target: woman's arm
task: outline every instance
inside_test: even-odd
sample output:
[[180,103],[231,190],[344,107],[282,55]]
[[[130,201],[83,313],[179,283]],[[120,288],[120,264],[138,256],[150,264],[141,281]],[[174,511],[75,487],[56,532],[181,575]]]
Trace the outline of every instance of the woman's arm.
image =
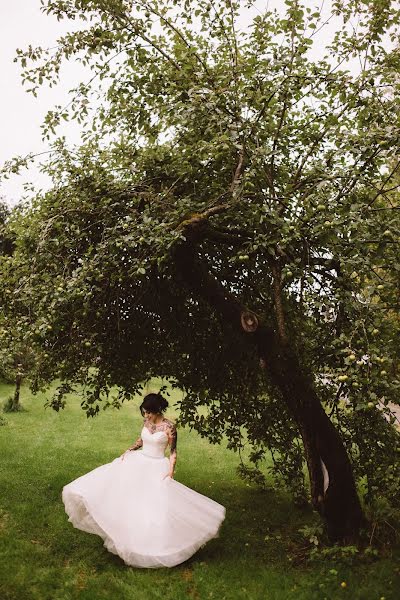
[[143,443],[142,439],[143,438],[139,437],[132,446],[130,446],[122,455],[121,454],[122,460],[124,460],[125,454],[130,451],[135,450],[136,450],[142,447]]
[[177,459],[177,431],[175,426],[172,422],[168,430],[168,435],[170,447],[169,470],[168,476],[172,478],[174,477],[174,473]]
[[142,436],[139,436],[132,446],[129,447],[122,455],[122,460],[127,452],[136,450],[142,447],[143,445],[143,441],[141,437]]
[[129,451],[136,450],[142,447],[143,445],[143,441],[141,437],[142,436],[139,436],[133,445],[128,448]]
[[[141,437],[142,436],[139,436],[133,445],[128,448],[129,451],[136,450],[142,447],[143,445],[143,441]],[[143,427],[146,426],[147,421],[146,417],[143,422]]]

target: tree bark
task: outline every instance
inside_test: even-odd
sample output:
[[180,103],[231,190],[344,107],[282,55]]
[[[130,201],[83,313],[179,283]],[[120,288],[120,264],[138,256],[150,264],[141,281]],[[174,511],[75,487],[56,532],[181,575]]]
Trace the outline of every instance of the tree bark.
[[258,316],[243,305],[214,278],[196,252],[192,241],[196,241],[196,233],[194,229],[186,236],[190,243],[178,245],[174,251],[175,264],[183,279],[188,287],[206,301],[222,318],[247,336],[252,336],[260,357],[260,363],[265,370],[267,376],[279,391],[298,427],[303,441],[310,480],[312,504],[325,520],[329,537],[333,541],[346,542],[356,537],[365,520],[356,489],[351,464],[339,434],[325,412],[312,384],[311,377],[302,371],[300,362],[289,344],[283,344],[278,332],[264,324]]
[[13,398],[12,411],[15,412],[19,410],[20,406],[20,390],[23,376],[21,372],[19,370],[16,375],[15,385],[15,389]]

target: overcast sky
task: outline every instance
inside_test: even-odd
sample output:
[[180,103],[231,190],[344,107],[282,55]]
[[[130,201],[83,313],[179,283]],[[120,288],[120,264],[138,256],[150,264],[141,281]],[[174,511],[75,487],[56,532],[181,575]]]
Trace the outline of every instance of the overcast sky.
[[[68,90],[81,80],[87,81],[90,75],[78,64],[73,62],[63,67],[61,84],[51,89],[45,86],[39,91],[37,99],[27,93],[21,83],[19,64],[13,62],[17,48],[26,49],[29,45],[47,47],[54,46],[58,37],[78,25],[70,21],[58,22],[55,18],[42,14],[40,7],[40,0],[0,0],[0,69],[3,83],[0,98],[0,165],[14,156],[42,152],[48,150],[48,143],[41,141],[41,124],[47,111],[57,104],[64,106],[68,101]],[[12,204],[18,201],[23,193],[23,182],[30,181],[41,187],[48,187],[48,180],[35,168],[31,168],[28,173],[14,177],[1,184],[0,193]],[[79,141],[79,130],[77,124],[71,124],[57,130],[61,134],[66,135],[69,142],[74,143]],[[262,10],[266,5],[284,7],[283,0],[261,0],[257,3]],[[306,5],[315,6],[319,4],[318,0],[305,0]],[[332,23],[326,31],[325,40],[333,33]],[[255,13],[257,8],[244,19],[244,26]],[[330,2],[326,0],[324,10],[328,10]]]
[[[81,66],[73,63],[64,67],[61,85],[54,88],[43,87],[36,98],[26,92],[21,83],[19,64],[13,62],[17,48],[26,49],[30,43],[34,46],[53,47],[60,35],[73,28],[73,23],[69,22],[62,23],[40,12],[40,0],[0,0],[0,70],[3,84],[0,99],[0,164],[14,156],[45,151],[49,145],[41,141],[41,124],[47,111],[57,104],[65,105],[68,100],[68,90],[74,86],[84,74]],[[24,181],[31,180],[40,185],[47,185],[47,181],[35,168],[29,175],[14,177],[1,185],[0,193],[11,203],[16,202],[22,194]],[[63,131],[71,141],[79,140],[79,129],[75,126],[70,126]]]

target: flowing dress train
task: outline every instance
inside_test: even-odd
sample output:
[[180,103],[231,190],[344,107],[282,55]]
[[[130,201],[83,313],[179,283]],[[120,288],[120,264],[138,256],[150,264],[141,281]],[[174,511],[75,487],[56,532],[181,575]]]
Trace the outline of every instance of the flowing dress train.
[[75,527],[89,533],[97,534],[103,538],[105,547],[111,552],[120,556],[127,565],[145,568],[172,567],[190,558],[201,546],[218,535],[220,527],[225,517],[225,508],[215,501],[164,475],[169,473],[169,460],[164,456],[169,439],[165,429],[151,433],[145,425],[141,433],[139,450],[128,452],[109,463],[98,467],[63,487],[62,497],[69,520]]

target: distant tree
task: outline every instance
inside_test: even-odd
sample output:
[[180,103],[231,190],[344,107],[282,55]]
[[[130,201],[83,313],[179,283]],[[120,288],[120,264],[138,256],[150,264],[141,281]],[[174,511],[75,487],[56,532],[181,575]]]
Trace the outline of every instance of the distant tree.
[[1,362],[0,371],[0,376],[5,382],[14,383],[15,387],[12,396],[7,399],[3,409],[7,412],[17,412],[21,410],[20,395],[22,382],[32,368],[33,364],[33,354],[26,348],[21,348],[19,352],[14,349],[9,347],[0,349],[0,358]]
[[[68,107],[51,110],[45,120],[44,135],[50,137],[62,120],[75,119],[84,126],[82,147],[69,150],[63,139],[56,140],[45,170],[53,177],[53,189],[34,198],[31,207],[15,213],[9,229],[17,239],[13,258],[1,261],[1,295],[8,318],[19,326],[39,357],[38,370],[42,383],[58,377],[64,382],[51,404],[58,410],[66,404],[63,396],[76,383],[86,385],[83,406],[89,416],[98,413],[100,403],[117,405],[142,387],[142,381],[153,375],[164,376],[186,392],[180,406],[180,420],[216,443],[226,434],[230,448],[239,449],[248,440],[256,468],[270,450],[274,460],[273,472],[298,494],[303,494],[303,458],[307,464],[313,505],[326,520],[331,539],[344,540],[356,535],[364,521],[354,479],[367,479],[370,496],[398,494],[393,485],[398,464],[399,435],[391,423],[387,404],[399,401],[399,380],[391,375],[399,331],[385,316],[399,307],[399,213],[395,198],[385,201],[399,167],[399,52],[386,49],[383,39],[397,39],[400,20],[397,4],[386,0],[332,2],[337,32],[322,58],[312,58],[312,44],[324,34],[324,14],[295,0],[285,1],[285,15],[262,8],[247,28],[240,29],[240,14],[251,9],[253,1],[46,0],[42,9],[58,18],[81,19],[83,28],[61,38],[55,50],[31,49],[19,53],[25,80],[34,94],[43,82],[56,83],[63,59],[77,58],[93,70],[93,84],[80,84]],[[354,74],[346,67],[357,58],[361,66]],[[113,385],[119,388],[119,397],[108,396]],[[8,166],[18,171],[18,160]]]
[[10,233],[6,233],[6,223],[8,216],[9,218],[10,210],[4,198],[0,197],[0,254],[9,255],[13,252],[13,239],[10,235]]
[[[22,340],[18,339],[23,330],[19,326],[15,332],[9,326],[6,313],[8,308],[3,304],[0,308],[0,379],[6,382],[15,384],[14,394],[8,399],[5,409],[9,412],[16,412],[21,410],[20,397],[21,384],[24,378],[32,368],[34,364],[34,359],[32,351]],[[0,198],[0,254],[5,264],[11,264],[11,259],[15,246],[15,235],[8,226],[8,221],[12,212],[5,199]],[[3,282],[7,285],[11,283],[8,279],[7,283]]]

